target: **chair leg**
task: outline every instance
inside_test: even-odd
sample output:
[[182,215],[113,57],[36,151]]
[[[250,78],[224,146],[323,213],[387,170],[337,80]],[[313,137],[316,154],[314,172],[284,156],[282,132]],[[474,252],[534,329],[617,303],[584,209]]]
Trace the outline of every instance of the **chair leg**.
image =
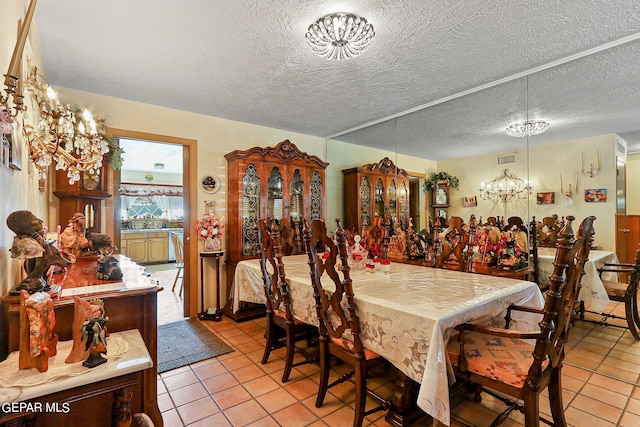
[[292,325],[286,329],[286,354],[285,367],[283,372],[282,383],[287,382],[292,369],[295,352],[295,334]]
[[271,351],[274,346],[274,343],[276,339],[275,332],[276,328],[270,318],[270,314],[267,314],[267,322],[265,336],[265,348],[261,362],[261,364],[267,364]]
[[640,314],[638,311],[638,305],[637,292],[635,293],[637,294],[632,296],[633,308],[633,315],[634,321],[638,329],[639,327],[640,329]]
[[562,397],[561,368],[555,368],[551,374],[550,383],[548,389],[549,399],[551,412],[555,426],[560,427],[566,426],[566,422],[564,414],[564,407]]
[[177,282],[180,277],[181,268],[178,268],[176,274],[172,288],[172,293],[173,291],[174,293]]
[[366,361],[361,361],[355,364],[355,378],[356,392],[355,411],[353,427],[361,427],[364,421],[367,392],[366,387],[367,374]]
[[319,388],[317,397],[315,405],[319,409],[322,405],[328,388],[328,384],[330,369],[330,355],[328,349],[328,343],[321,341],[320,344],[320,371]]
[[[524,401],[524,405],[523,409],[525,418],[525,427],[539,427],[539,395],[535,392],[531,392],[527,395],[525,395]],[[552,390],[549,390],[550,395]]]
[[640,334],[637,328],[637,307],[634,298],[627,297],[625,301],[625,315],[628,327],[633,336],[636,340],[640,340]]

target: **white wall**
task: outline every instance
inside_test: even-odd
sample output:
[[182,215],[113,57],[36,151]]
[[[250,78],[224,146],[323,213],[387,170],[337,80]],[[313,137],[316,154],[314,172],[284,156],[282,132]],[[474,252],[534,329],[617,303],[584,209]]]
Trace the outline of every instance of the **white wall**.
[[[0,245],[0,295],[19,283],[22,277],[20,268],[21,262],[15,259],[10,258],[10,248],[15,234],[7,228],[5,220],[10,213],[19,210],[29,210],[44,221],[44,225],[49,225],[47,193],[38,191],[38,176],[28,160],[28,151],[27,144],[18,128],[16,135],[16,143],[20,144],[22,167],[22,171],[16,171],[0,165],[0,193],[1,197],[0,210]],[[0,75],[6,74],[17,38],[17,21],[23,19],[29,0],[3,1],[0,16]],[[24,67],[26,67],[26,59],[30,58],[39,66],[40,71],[42,62],[39,43],[35,26],[32,27],[23,55]],[[30,111],[23,117],[27,123],[32,123]],[[2,77],[2,93],[4,96],[4,77]]]

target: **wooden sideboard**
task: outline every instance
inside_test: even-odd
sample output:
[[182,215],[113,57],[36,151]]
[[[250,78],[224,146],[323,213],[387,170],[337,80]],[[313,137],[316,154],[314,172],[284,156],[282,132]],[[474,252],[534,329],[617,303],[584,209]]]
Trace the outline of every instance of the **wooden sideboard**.
[[[163,288],[149,283],[147,278],[142,275],[139,268],[126,257],[120,256],[122,270],[125,274],[123,281],[127,288],[116,289],[90,293],[99,286],[106,287],[115,282],[96,279],[96,260],[80,261],[70,266],[66,275],[62,274],[54,275],[53,282],[64,290],[74,290],[82,300],[103,299],[106,314],[109,318],[107,325],[109,332],[115,332],[138,329],[153,361],[153,367],[142,371],[142,380],[140,384],[132,385],[133,395],[131,409],[133,413],[144,412],[152,419],[156,427],[164,425],[157,403],[157,293]],[[19,350],[19,323],[20,297],[7,294],[1,297],[4,319],[8,327],[8,348],[10,352]],[[74,296],[55,296],[54,301],[56,324],[54,331],[61,341],[71,340],[71,326],[73,321],[74,303]],[[100,414],[104,412],[104,405],[111,406],[111,402],[106,402],[104,396],[96,395],[81,400],[85,412]],[[38,418],[46,419],[46,414],[42,414]],[[74,425],[87,425],[80,423]]]

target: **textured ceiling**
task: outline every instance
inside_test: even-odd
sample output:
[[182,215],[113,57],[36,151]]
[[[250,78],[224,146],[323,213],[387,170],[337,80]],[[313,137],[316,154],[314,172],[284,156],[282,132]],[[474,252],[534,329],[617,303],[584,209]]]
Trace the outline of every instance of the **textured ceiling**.
[[[569,1],[423,0],[300,1],[210,0],[113,0],[109,1],[39,0],[36,18],[48,82],[55,85],[323,137],[330,136],[514,76],[574,55],[640,33],[640,0]],[[535,141],[543,143],[617,132],[632,145],[640,142],[638,83],[640,79],[640,42],[633,42],[531,75],[529,82],[529,115],[551,121],[551,129]],[[392,140],[401,152],[435,160],[511,148],[521,142],[503,135],[504,128],[516,118],[526,117],[527,82],[522,78],[396,119],[396,121],[338,137],[359,144],[388,148]],[[307,45],[303,34],[314,20],[328,13],[343,10],[363,15],[374,25],[376,35],[370,48],[357,58],[333,63],[316,56]]]

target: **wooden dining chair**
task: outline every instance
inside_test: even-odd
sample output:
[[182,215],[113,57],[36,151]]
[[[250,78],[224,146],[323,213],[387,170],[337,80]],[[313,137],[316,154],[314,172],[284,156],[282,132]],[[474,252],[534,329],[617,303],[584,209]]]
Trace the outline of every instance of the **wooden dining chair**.
[[[172,288],[172,292],[174,292],[178,279],[182,279],[183,277],[184,260],[183,257],[183,244],[179,234],[171,232],[173,233],[169,233],[172,240],[174,250],[176,259],[175,266],[177,270],[176,275]],[[181,282],[179,293],[181,297],[184,285],[185,283]]]
[[[471,324],[460,325],[455,328],[459,333],[457,339],[452,338],[448,346],[448,353],[457,377],[472,383],[508,405],[507,410],[498,416],[492,425],[496,425],[505,420],[513,409],[520,409],[525,414],[525,427],[539,426],[539,395],[547,386],[553,423],[543,420],[550,425],[566,426],[562,399],[561,372],[564,355],[564,345],[569,335],[585,263],[588,258],[594,234],[593,223],[595,216],[587,217],[582,223],[575,238],[571,224],[575,217],[567,216],[567,222],[559,234],[553,272],[550,278],[551,284],[542,310],[514,305],[507,310],[506,325],[508,329],[512,310],[541,314],[540,331],[524,332]],[[535,340],[535,344],[531,344],[525,340]]]
[[[637,300],[638,286],[640,275],[640,248],[636,254],[635,263],[607,263],[598,269],[603,283],[609,298],[612,301],[623,302],[625,306],[625,318],[612,313],[598,313],[591,311],[585,309],[584,303],[581,302],[580,311],[580,316],[582,320],[606,326],[611,326],[627,328],[636,340],[640,340],[640,316],[638,312],[638,304]],[[607,272],[619,274],[624,274],[629,277],[628,282],[622,282],[606,280],[602,279],[602,274]],[[599,320],[590,320],[584,319],[584,312],[595,313],[603,317]],[[622,319],[626,321],[626,326],[609,323],[607,319]]]
[[557,236],[561,228],[562,228],[561,223],[558,219],[557,215],[552,216],[543,218],[542,222],[537,225],[537,246],[542,247],[555,247],[556,243],[558,237]]
[[440,242],[441,250],[436,259],[436,268],[447,268],[460,271],[469,271],[471,260],[468,255],[470,240],[470,235],[467,228],[464,224],[464,220],[461,217],[453,216],[448,220],[448,227],[443,230],[437,235]]
[[[298,320],[293,317],[291,300],[282,257],[278,227],[273,221],[269,229],[265,220],[259,219],[257,227],[258,242],[266,305],[266,317],[267,321],[265,337],[266,338],[265,347],[261,363],[267,364],[271,351],[277,348],[286,347],[285,365],[281,382],[287,382],[293,367],[316,360],[305,349],[296,346],[296,342],[302,339],[306,339],[309,345],[312,336],[317,334],[317,328],[313,325],[308,325]],[[305,360],[297,363],[293,363],[296,350],[305,356]]]
[[[313,220],[311,228],[305,227],[304,238],[308,253],[311,278],[319,323],[318,327],[320,342],[320,382],[315,406],[319,408],[323,403],[328,389],[346,381],[354,381],[356,388],[355,412],[353,426],[358,427],[362,426],[364,417],[377,411],[387,409],[390,403],[367,388],[367,379],[370,368],[375,364],[383,363],[385,359],[369,349],[365,349],[360,338],[360,320],[358,316],[351,279],[344,231],[337,220],[338,228],[336,234],[338,245],[328,236],[325,223],[319,220]],[[343,375],[329,385],[330,363],[331,355],[353,366],[354,370]],[[379,402],[376,407],[369,410],[365,408],[367,394]],[[336,288],[332,293],[328,292],[323,285],[323,280],[331,282]],[[325,248],[324,254],[316,250],[317,246]],[[337,267],[338,257],[342,267]],[[340,279],[339,271],[343,272]]]

